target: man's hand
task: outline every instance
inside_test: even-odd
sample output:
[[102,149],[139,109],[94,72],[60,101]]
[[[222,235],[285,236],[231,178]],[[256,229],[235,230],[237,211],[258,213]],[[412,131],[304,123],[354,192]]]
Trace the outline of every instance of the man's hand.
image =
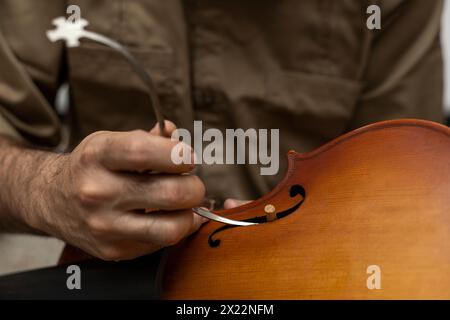
[[250,202],[252,201],[250,200],[241,200],[229,198],[225,200],[224,205],[224,209],[231,209],[236,207],[241,206]]
[[[193,165],[186,164],[176,165],[171,161],[171,150],[177,142],[158,135],[156,127],[149,133],[143,131],[121,132],[96,132],[85,138],[71,154],[61,156],[47,153],[45,157],[40,153],[37,169],[28,173],[34,175],[30,181],[28,194],[17,197],[9,203],[9,211],[20,210],[20,216],[25,223],[35,229],[62,239],[97,257],[107,260],[129,259],[152,252],[162,247],[175,244],[198,229],[205,219],[191,212],[190,208],[201,203],[205,192],[204,186],[198,177],[186,174],[193,169]],[[170,134],[175,128],[173,124],[165,123]],[[21,193],[24,189],[15,184],[15,192]],[[14,172],[19,176],[27,172]],[[147,213],[142,209],[152,209]],[[9,166],[14,169],[14,163]]]

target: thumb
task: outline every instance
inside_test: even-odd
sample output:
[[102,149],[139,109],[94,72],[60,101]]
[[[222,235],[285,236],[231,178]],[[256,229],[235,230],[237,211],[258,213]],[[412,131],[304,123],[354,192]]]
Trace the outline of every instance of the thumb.
[[[170,135],[169,136],[177,129],[176,125],[172,122],[167,120],[164,120],[166,134]],[[155,135],[160,135],[159,123],[156,123],[154,127],[149,131],[150,134]]]
[[193,212],[192,213],[193,217],[191,229],[188,234],[191,234],[195,232],[205,223],[209,221],[210,220]]
[[241,206],[250,202],[252,201],[250,200],[240,200],[229,198],[224,203],[224,208],[227,209],[231,209],[236,207]]

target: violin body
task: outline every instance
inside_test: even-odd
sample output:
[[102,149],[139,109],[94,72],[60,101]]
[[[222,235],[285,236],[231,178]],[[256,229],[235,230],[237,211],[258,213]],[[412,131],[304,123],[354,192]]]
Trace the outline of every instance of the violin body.
[[[359,129],[343,136],[310,153],[300,154],[291,151],[288,155],[289,167],[285,177],[273,191],[257,200],[237,208],[214,212],[238,221],[266,215],[268,205],[277,212],[288,212],[283,217],[257,225],[217,230],[224,225],[214,221],[209,222],[182,243],[168,250],[163,279],[163,298],[170,299],[436,299],[450,299],[450,129],[435,123],[419,120],[399,120],[382,122]],[[293,188],[301,188],[302,192],[292,193]]]

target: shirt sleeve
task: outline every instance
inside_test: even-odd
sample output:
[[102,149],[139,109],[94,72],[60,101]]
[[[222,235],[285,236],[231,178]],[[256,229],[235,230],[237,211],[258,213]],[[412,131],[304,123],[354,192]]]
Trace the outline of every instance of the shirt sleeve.
[[23,140],[19,133],[5,120],[3,116],[0,116],[0,134],[3,135],[9,136],[19,140]]
[[381,12],[381,30],[367,30],[369,38],[366,63],[361,73],[363,86],[359,101],[349,129],[353,129],[375,121],[399,118],[420,118],[440,122],[444,120],[443,109],[443,65],[440,41],[440,25],[443,4],[441,0],[432,1],[412,0],[407,1],[395,0],[379,1]]
[[55,146],[60,140],[60,121],[53,107],[53,101],[60,82],[63,48],[61,44],[51,43],[46,37],[45,31],[53,27],[51,22],[61,11],[63,7],[34,2],[30,2],[30,6],[23,6],[8,0],[0,5],[0,133],[28,141],[33,144],[45,146]]

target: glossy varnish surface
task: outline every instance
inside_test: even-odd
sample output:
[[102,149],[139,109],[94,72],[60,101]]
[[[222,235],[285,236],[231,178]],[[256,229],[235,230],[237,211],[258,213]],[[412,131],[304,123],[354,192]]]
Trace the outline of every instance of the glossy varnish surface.
[[[221,239],[220,246],[213,248],[208,245],[208,235],[222,225],[215,222],[209,222],[194,235],[170,251],[166,267],[163,290],[165,298],[208,299],[335,299],[450,298],[450,129],[434,123],[416,120],[401,120],[384,122],[362,128],[346,135],[309,154],[288,153],[289,169],[285,177],[273,191],[260,199],[241,207],[219,213],[240,220],[264,214],[264,207],[270,203],[279,211],[292,207],[296,199],[288,197],[291,185],[301,184],[306,190],[306,199],[297,211],[282,219],[256,226],[234,228],[220,232],[215,237]],[[381,268],[381,290],[367,289],[367,267],[375,264]]]

